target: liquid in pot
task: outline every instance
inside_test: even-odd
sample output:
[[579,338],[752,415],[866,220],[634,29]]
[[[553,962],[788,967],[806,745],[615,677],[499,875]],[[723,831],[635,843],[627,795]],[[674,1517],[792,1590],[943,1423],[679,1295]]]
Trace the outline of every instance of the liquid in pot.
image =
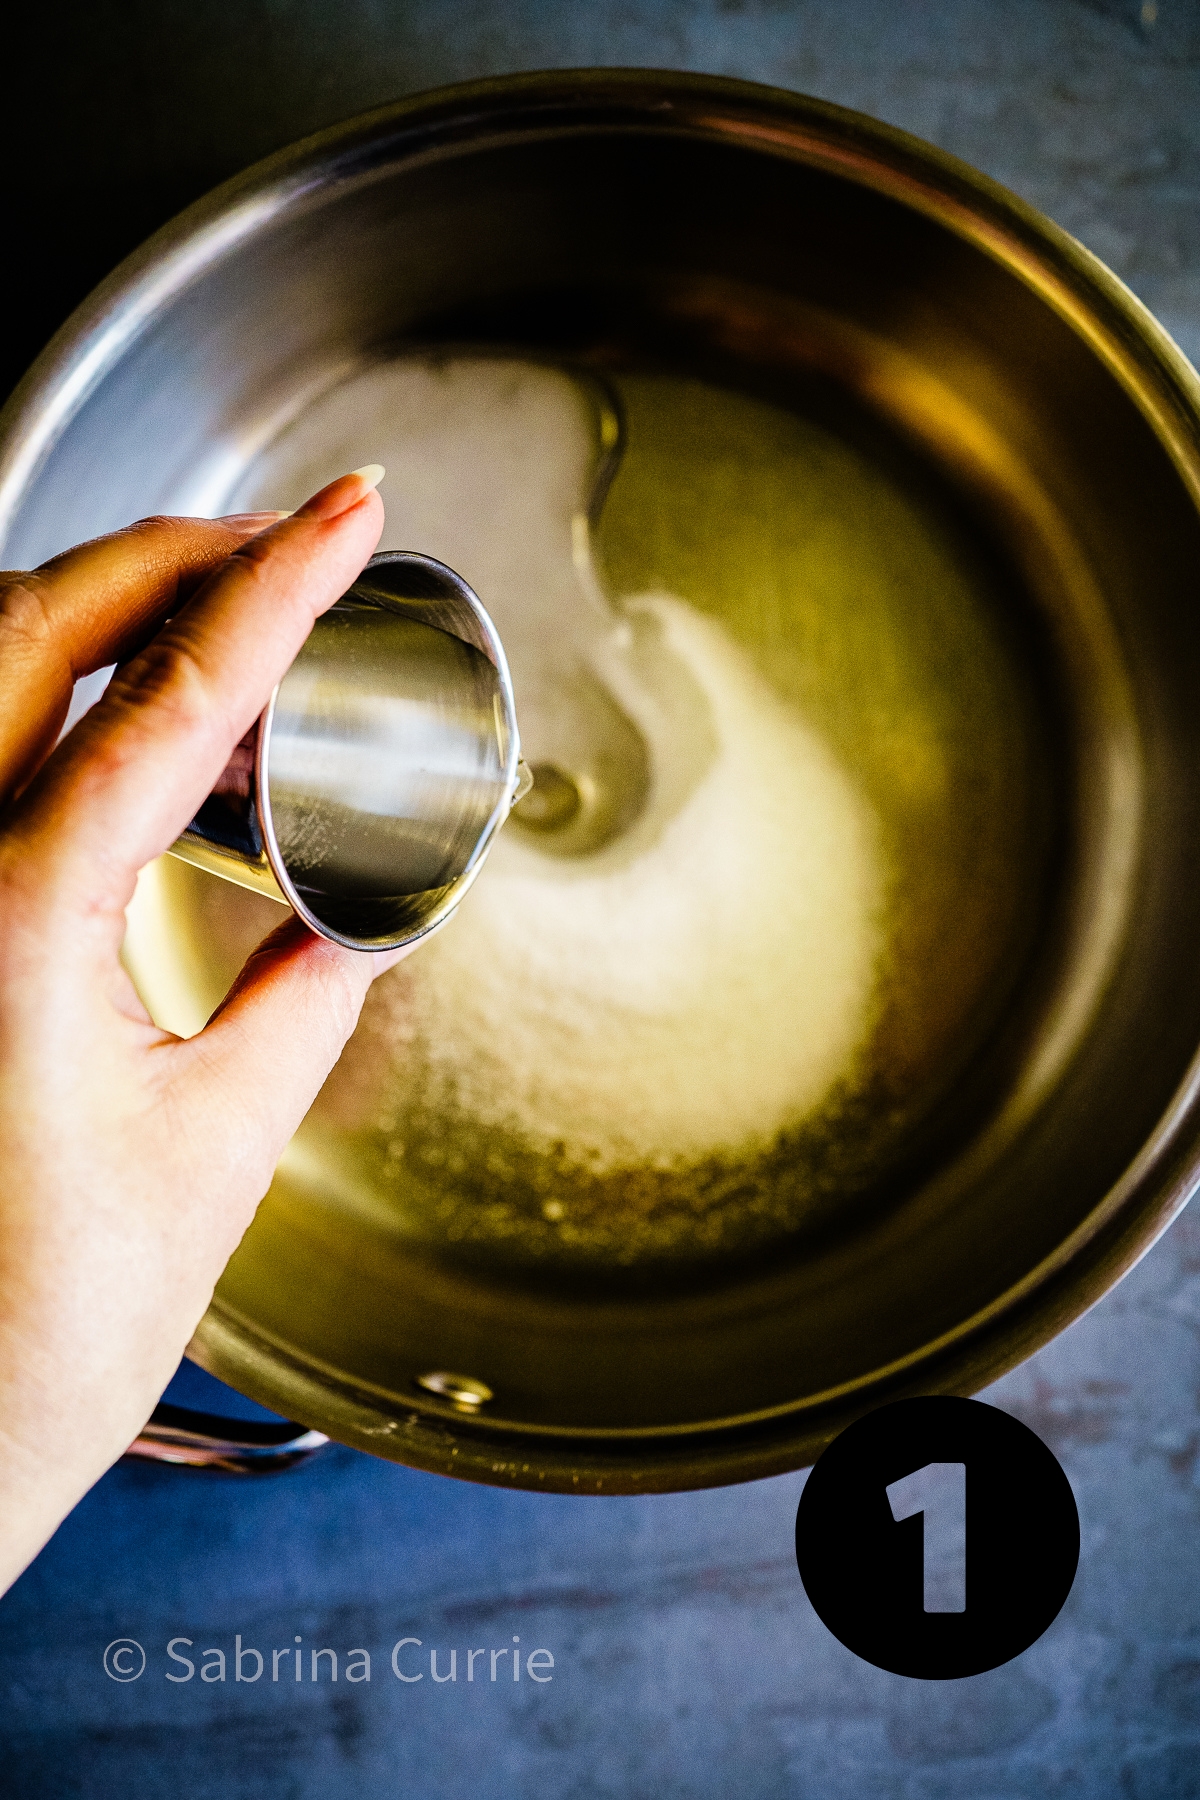
[[[376,363],[318,399],[265,451],[234,503],[286,505],[368,455],[387,464],[385,549],[419,549],[452,565],[477,591],[497,624],[511,664],[525,756],[541,774],[447,931],[374,987],[360,1026],[287,1156],[292,1175],[319,1197],[438,1252],[562,1271],[688,1262],[760,1249],[812,1225],[849,1222],[901,1175],[915,1143],[1002,1020],[1044,913],[1053,876],[1057,809],[1053,729],[1014,581],[922,466],[848,410],[782,404],[662,371],[588,374],[506,357],[467,355]],[[250,942],[276,917],[269,904],[172,864],[157,879],[188,886],[196,993],[212,1005]]]

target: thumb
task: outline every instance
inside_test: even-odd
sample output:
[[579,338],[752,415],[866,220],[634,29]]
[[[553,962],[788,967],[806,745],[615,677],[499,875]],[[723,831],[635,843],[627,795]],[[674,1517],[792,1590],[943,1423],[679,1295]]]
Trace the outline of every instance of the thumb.
[[319,1091],[355,1027],[370,983],[386,964],[384,957],[345,949],[313,933],[294,916],[270,934],[251,954],[226,998],[202,1032],[177,1047],[178,1053],[204,1067],[204,1088],[217,1087],[243,1115],[253,1113],[253,1148],[267,1160],[266,1179]]

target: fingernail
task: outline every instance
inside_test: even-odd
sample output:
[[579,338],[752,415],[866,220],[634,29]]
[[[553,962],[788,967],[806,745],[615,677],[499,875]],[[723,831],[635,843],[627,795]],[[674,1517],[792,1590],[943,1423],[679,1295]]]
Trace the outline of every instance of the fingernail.
[[370,464],[330,483],[298,508],[295,516],[329,521],[351,509],[365,498],[378,484],[385,472],[382,465]]
[[215,521],[235,528],[262,529],[283,518],[290,517],[290,513],[277,510],[262,510],[221,516]]

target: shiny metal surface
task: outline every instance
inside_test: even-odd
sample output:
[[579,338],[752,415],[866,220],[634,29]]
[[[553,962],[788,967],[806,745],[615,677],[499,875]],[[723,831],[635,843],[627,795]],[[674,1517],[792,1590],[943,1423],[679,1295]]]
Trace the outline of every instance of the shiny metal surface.
[[[408,347],[490,347],[601,374],[630,397],[629,458],[603,507],[609,563],[653,577],[654,492],[687,498],[704,444],[682,409],[636,434],[639,372],[697,382],[814,421],[856,448],[828,486],[824,570],[845,562],[846,592],[819,615],[848,632],[882,594],[929,650],[931,709],[963,752],[914,832],[929,848],[907,940],[914,983],[888,1069],[915,1039],[933,1047],[920,1096],[866,1174],[829,1154],[819,1212],[765,1227],[744,1196],[783,1192],[797,1165],[790,1149],[766,1173],[731,1170],[707,1216],[653,1169],[616,1192],[535,1164],[524,1200],[505,1211],[503,1143],[481,1126],[409,1140],[443,1160],[387,1164],[378,1122],[323,1096],[221,1284],[194,1351],[208,1367],[266,1404],[379,1454],[472,1479],[570,1491],[635,1491],[734,1481],[801,1464],[853,1415],[899,1391],[970,1391],[1047,1340],[1133,1264],[1193,1191],[1200,1134],[1195,1059],[1200,1036],[1200,737],[1195,569],[1200,565],[1200,394],[1193,372],[1139,304],[1080,246],[980,176],[904,135],[815,101],[699,78],[599,73],[492,82],[387,109],[265,164],[184,217],[115,277],[50,350],[6,416],[0,495],[6,561],[19,566],[153,508],[217,512],[288,425],[342,379]],[[157,866],[132,915],[128,959],[154,1010],[194,1029],[220,997],[234,950],[263,928],[252,895],[234,921],[198,872]],[[757,547],[756,594],[745,583],[750,490],[696,523],[698,586],[781,684],[807,620],[796,587],[776,580],[784,505]],[[868,714],[852,657],[818,702],[886,796],[920,769],[902,690]],[[997,621],[995,679],[949,649],[960,610]],[[419,1382],[425,1372],[466,1369],[495,1396],[473,1415]],[[883,1087],[858,1118],[864,1142],[910,1100]],[[908,484],[909,509],[880,515],[885,478]],[[369,1069],[377,1041],[353,1044],[344,1069]],[[530,759],[572,777],[570,762],[529,742]],[[951,867],[954,819],[979,824]],[[704,1217],[730,1233],[706,1252]]]
[[294,1424],[229,1419],[162,1402],[126,1454],[128,1458],[225,1473],[260,1475],[280,1473],[308,1459],[330,1441],[322,1433]]
[[472,1377],[445,1371],[431,1371],[416,1378],[417,1385],[428,1392],[446,1398],[461,1411],[473,1413],[492,1400],[494,1396],[486,1384]]
[[519,741],[510,679],[502,646],[486,613],[468,585],[443,564],[419,554],[387,553],[373,557],[359,580],[321,619],[173,854],[249,889],[288,902],[313,930],[353,949],[390,949],[416,940],[450,916],[481,867],[489,846],[518,794]]

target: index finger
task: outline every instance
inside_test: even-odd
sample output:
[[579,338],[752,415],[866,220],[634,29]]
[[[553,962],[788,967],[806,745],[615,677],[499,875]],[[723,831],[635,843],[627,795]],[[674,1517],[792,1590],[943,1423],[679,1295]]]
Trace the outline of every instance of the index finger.
[[307,637],[317,616],[346,591],[363,568],[381,533],[384,511],[367,475],[356,473],[331,484],[296,513],[240,546],[145,649],[118,671],[104,696],[55,753],[14,809],[8,839],[45,906],[58,900],[75,912],[112,918],[124,913],[139,869],[169,847],[200,806]]
[[251,536],[281,516],[273,512],[218,521],[164,517],[150,518],[60,554],[32,572],[0,572],[0,804],[23,788],[52,749],[66,716],[75,681],[133,653],[156,623],[183,601],[196,584]]

